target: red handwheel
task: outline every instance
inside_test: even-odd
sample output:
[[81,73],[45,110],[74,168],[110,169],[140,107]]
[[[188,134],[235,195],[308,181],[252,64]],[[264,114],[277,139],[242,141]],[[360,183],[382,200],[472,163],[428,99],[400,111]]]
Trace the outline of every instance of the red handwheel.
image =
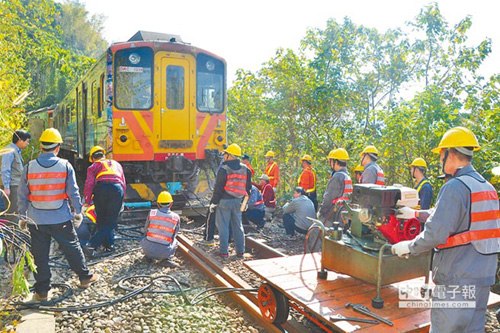
[[277,324],[281,324],[286,322],[289,314],[289,307],[287,298],[283,294],[267,283],[263,283],[258,290],[258,305],[262,315],[266,321]]

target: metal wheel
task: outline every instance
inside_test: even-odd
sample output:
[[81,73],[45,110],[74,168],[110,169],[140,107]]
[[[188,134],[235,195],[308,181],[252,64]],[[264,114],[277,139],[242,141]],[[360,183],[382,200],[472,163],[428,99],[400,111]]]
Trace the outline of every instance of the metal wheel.
[[287,298],[283,294],[267,283],[263,283],[258,290],[258,305],[262,315],[266,321],[276,324],[282,324],[286,322],[289,314],[289,307]]

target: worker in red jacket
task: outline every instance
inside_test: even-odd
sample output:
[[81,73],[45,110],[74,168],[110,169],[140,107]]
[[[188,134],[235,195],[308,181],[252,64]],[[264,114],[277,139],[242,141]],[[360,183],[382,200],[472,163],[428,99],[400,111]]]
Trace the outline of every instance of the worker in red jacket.
[[272,217],[276,207],[276,199],[274,190],[270,184],[269,178],[266,174],[262,174],[260,178],[260,188],[264,202],[265,208],[265,220],[268,221],[272,220]]
[[312,167],[312,156],[305,154],[301,159],[302,171],[299,177],[297,182],[299,187],[303,188],[307,197],[312,201],[316,211],[318,207],[316,188],[316,174]]

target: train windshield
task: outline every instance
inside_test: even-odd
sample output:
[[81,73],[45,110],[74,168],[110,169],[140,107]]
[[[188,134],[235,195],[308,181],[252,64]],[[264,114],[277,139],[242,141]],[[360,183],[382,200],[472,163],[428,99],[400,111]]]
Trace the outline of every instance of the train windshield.
[[203,54],[199,54],[197,57],[197,107],[200,112],[220,113],[224,111],[224,99],[225,95],[224,90],[224,82],[225,68],[223,62],[207,55]]
[[115,104],[117,108],[124,109],[150,109],[152,106],[152,100],[153,89],[152,85],[153,73],[152,69],[153,63],[153,51],[149,48],[136,48],[117,51],[115,57],[115,78],[114,82],[115,92]]

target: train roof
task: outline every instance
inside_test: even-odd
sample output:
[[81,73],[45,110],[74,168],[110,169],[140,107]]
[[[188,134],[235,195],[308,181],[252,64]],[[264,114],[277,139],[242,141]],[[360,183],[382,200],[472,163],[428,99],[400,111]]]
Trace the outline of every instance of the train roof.
[[152,32],[140,30],[135,34],[128,40],[129,42],[136,41],[164,41],[173,42],[184,43],[180,36],[181,35],[170,34],[164,33]]

